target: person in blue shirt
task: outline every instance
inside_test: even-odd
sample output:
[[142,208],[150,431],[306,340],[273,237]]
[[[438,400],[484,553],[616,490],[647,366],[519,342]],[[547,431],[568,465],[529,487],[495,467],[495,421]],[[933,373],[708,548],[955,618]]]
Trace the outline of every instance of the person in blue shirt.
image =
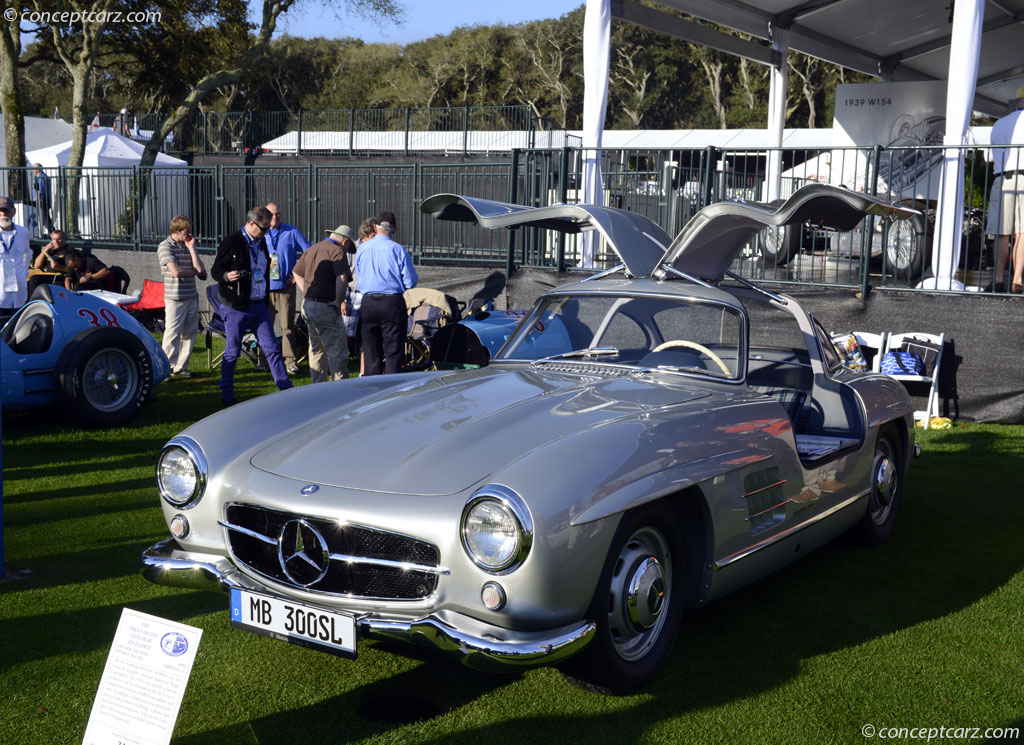
[[292,272],[299,254],[309,248],[311,244],[296,226],[283,223],[280,207],[271,201],[265,205],[271,216],[271,226],[265,238],[270,257],[269,277],[269,306],[272,325],[276,315],[281,329],[282,339],[282,354],[288,374],[295,375],[299,373],[296,351],[297,347],[295,331],[296,301],[296,289]]
[[48,234],[54,231],[51,216],[51,194],[49,177],[42,169],[41,164],[35,162],[33,188],[35,196],[39,227],[45,229]]
[[375,237],[358,246],[354,264],[356,280],[362,296],[361,310],[364,375],[371,375],[398,372],[404,361],[404,350],[407,333],[408,315],[403,292],[416,286],[418,277],[407,250],[391,238],[396,223],[393,213],[383,212],[375,219]]

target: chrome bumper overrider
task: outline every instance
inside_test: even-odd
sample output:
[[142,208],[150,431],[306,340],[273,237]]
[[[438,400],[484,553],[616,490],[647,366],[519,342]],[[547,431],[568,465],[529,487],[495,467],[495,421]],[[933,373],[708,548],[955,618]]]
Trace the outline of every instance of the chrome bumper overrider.
[[[592,640],[596,624],[588,621],[546,632],[524,633],[494,628],[495,635],[468,634],[434,617],[427,617],[413,620],[390,618],[377,614],[355,614],[358,633],[364,637],[394,639],[432,646],[457,658],[465,665],[478,670],[494,672],[511,672],[534,666],[558,662],[578,652]],[[152,546],[143,552],[140,563],[143,577],[155,583],[169,586],[226,592],[233,588],[268,594],[267,588],[243,574],[227,559],[217,555],[183,551],[174,539],[167,539]],[[496,638],[499,633],[505,638]]]

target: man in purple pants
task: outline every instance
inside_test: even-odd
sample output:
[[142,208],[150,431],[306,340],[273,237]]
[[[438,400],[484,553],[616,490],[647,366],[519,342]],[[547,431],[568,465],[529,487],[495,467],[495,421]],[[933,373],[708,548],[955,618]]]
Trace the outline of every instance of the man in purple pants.
[[243,335],[249,331],[254,332],[269,365],[275,383],[281,391],[292,387],[274,332],[268,306],[268,271],[270,263],[269,254],[264,238],[270,226],[271,216],[266,207],[256,207],[249,211],[242,229],[225,237],[218,249],[211,271],[212,276],[218,283],[226,332],[226,344],[221,366],[220,386],[223,406],[230,406],[237,402],[234,393],[234,375]]

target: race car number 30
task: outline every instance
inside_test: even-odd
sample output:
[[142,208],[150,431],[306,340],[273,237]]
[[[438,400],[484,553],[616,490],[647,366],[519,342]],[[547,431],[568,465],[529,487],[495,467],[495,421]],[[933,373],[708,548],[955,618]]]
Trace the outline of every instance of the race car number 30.
[[234,588],[230,592],[231,624],[262,634],[305,646],[313,647],[354,658],[356,650],[354,617]]

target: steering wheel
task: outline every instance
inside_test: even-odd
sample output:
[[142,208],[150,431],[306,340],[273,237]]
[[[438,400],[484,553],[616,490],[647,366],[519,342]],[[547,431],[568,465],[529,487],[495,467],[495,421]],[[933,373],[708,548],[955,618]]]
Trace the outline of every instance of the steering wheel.
[[691,348],[710,358],[720,369],[727,376],[732,376],[732,372],[718,355],[706,347],[696,342],[685,340],[672,340],[661,343],[650,351],[657,352],[676,347],[682,347]]

